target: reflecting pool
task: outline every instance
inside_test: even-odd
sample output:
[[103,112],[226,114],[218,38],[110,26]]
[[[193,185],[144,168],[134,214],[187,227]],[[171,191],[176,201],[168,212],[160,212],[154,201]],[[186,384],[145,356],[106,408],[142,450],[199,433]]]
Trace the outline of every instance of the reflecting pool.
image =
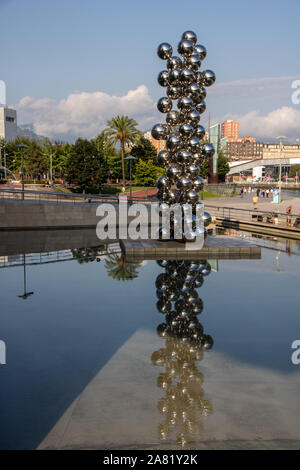
[[[226,231],[227,236],[249,238],[262,246],[262,260],[147,261],[130,263],[123,257],[117,241],[107,245],[91,238],[86,232],[69,237],[57,232],[45,242],[46,235],[33,234],[13,235],[2,244],[0,256],[0,288],[1,296],[0,339],[6,345],[6,364],[0,364],[0,414],[1,418],[0,449],[59,448],[116,449],[300,448],[300,365],[295,364],[296,352],[292,347],[293,342],[300,339],[300,251],[297,242],[254,236],[240,232]],[[39,253],[32,249],[32,245],[39,246]]]

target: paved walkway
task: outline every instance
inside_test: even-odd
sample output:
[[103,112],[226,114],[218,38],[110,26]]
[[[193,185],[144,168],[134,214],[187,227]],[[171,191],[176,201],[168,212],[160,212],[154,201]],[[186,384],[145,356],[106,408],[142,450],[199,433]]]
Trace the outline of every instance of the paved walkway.
[[[290,204],[292,207],[292,214],[300,214],[300,197],[295,197],[283,194],[283,200],[280,204],[275,204],[272,202],[272,198],[264,198],[260,197],[258,203],[258,210],[267,211],[277,212],[282,213],[286,213],[286,209]],[[203,202],[207,205],[222,207],[230,207],[240,209],[253,209],[253,204],[252,200],[254,193],[245,195],[242,199],[240,196],[217,198],[211,199],[207,199]]]

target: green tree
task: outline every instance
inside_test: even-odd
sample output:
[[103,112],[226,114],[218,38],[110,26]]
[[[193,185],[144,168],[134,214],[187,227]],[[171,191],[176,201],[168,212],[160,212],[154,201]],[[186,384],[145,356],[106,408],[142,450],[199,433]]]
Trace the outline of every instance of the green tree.
[[219,181],[220,181],[224,182],[226,176],[230,170],[230,166],[229,165],[228,160],[224,151],[222,150],[220,150],[218,157],[218,175]]
[[166,172],[163,168],[155,166],[151,159],[147,161],[139,160],[136,165],[135,172],[135,183],[142,186],[155,186],[156,180]]
[[126,144],[133,143],[137,137],[140,133],[136,127],[138,125],[136,121],[132,119],[127,116],[121,115],[123,116],[117,116],[111,120],[107,121],[107,127],[104,131],[105,135],[109,138],[111,142],[115,144],[120,142],[121,150],[122,174],[123,186],[125,190],[126,179],[125,181],[125,163],[124,159],[125,153],[125,148]]
[[204,179],[206,179],[208,177],[209,171],[209,160],[207,159],[205,159],[200,166],[200,176]]
[[120,281],[132,280],[138,277],[138,269],[142,264],[139,262],[131,262],[127,261],[124,255],[119,256],[118,254],[109,253],[105,259],[105,266],[107,270],[108,275],[114,279]]
[[292,178],[296,176],[300,176],[300,165],[293,165],[290,167],[289,176],[291,178]]
[[92,138],[92,143],[94,143],[99,153],[103,155],[105,162],[107,162],[109,157],[112,156],[116,155],[115,149],[114,146],[111,141],[106,135],[104,131],[98,135],[98,136],[93,139]]
[[106,180],[107,169],[104,162],[102,154],[96,148],[95,144],[85,139],[78,138],[72,147],[66,164],[66,177],[68,182],[80,188],[80,190],[84,193],[87,187],[100,188],[102,183]]
[[137,139],[137,140],[136,144],[131,148],[130,154],[138,159],[145,160],[143,161],[147,161],[150,159],[155,160],[157,155],[156,149],[155,148],[149,140],[142,135]]
[[36,140],[31,140],[27,143],[28,147],[24,152],[24,158],[25,174],[32,179],[43,179],[45,175],[49,172],[49,164],[46,157],[43,153],[43,148]]

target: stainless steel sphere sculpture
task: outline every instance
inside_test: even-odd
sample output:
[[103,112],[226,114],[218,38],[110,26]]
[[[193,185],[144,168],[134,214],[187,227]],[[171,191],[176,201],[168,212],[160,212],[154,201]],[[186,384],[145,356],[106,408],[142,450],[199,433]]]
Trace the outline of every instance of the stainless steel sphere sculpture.
[[198,363],[203,359],[205,351],[213,347],[213,338],[209,335],[205,334],[203,326],[198,319],[198,315],[202,313],[203,303],[198,294],[197,289],[203,284],[205,276],[209,275],[211,268],[207,261],[165,261],[158,261],[159,266],[164,268],[165,272],[158,275],[156,283],[158,301],[157,305],[158,311],[165,315],[165,321],[157,327],[157,334],[165,340],[165,347],[161,348],[153,353],[151,359],[153,364],[166,369],[158,376],[157,384],[165,393],[158,402],[158,410],[164,416],[164,420],[158,427],[159,440],[170,439],[175,433],[178,446],[185,448],[195,444],[204,425],[203,418],[213,413],[212,403],[206,399],[203,387],[204,376],[198,368]]
[[[166,173],[157,180],[157,197],[161,204],[171,205],[176,204],[191,204],[193,208],[193,216],[196,217],[196,209],[199,202],[199,192],[203,187],[204,181],[200,176],[200,167],[204,160],[214,155],[214,148],[212,144],[202,142],[205,135],[205,129],[200,123],[201,116],[206,108],[205,100],[206,94],[206,88],[214,84],[216,78],[214,73],[210,70],[199,71],[201,64],[206,56],[206,48],[202,45],[197,44],[197,35],[191,31],[187,31],[182,34],[181,40],[178,45],[177,50],[181,57],[173,55],[173,47],[167,43],[161,43],[157,50],[158,57],[166,61],[166,70],[161,71],[158,76],[158,84],[166,88],[166,96],[159,99],[157,105],[158,110],[166,115],[166,124],[155,124],[152,129],[152,137],[157,140],[166,140],[166,149],[158,153],[158,161],[166,167]],[[195,241],[197,233],[193,230],[189,233],[184,233],[183,241]],[[201,223],[202,229],[206,233],[205,227],[210,223],[210,216],[207,212]],[[171,226],[170,239],[174,239],[174,228]],[[177,99],[177,109],[174,108]],[[160,228],[160,233],[163,233],[163,228]]]

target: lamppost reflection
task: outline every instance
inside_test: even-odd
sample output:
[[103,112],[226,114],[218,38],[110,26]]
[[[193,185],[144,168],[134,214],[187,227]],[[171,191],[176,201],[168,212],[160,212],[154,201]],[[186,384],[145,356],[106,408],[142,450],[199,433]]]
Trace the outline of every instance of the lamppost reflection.
[[211,273],[211,265],[205,261],[158,261],[159,265],[165,269],[164,273],[159,274],[156,280],[157,295],[158,299],[157,306],[158,310],[165,315],[165,321],[158,326],[156,333],[166,341],[164,347],[153,353],[151,359],[153,364],[165,368],[164,372],[160,373],[156,385],[163,390],[165,394],[158,402],[158,410],[164,417],[164,421],[158,426],[158,435],[160,440],[168,440],[175,434],[177,444],[184,448],[195,445],[195,439],[203,430],[203,418],[213,413],[213,408],[211,402],[205,398],[203,388],[203,374],[198,368],[197,362],[203,359],[204,351],[213,347],[213,338],[209,335],[204,333],[203,325],[199,322],[198,315],[203,311],[203,302],[199,297],[196,289],[202,286],[205,277]]
[[32,292],[27,292],[27,286],[26,269],[26,254],[23,254],[23,278],[24,292],[22,295],[18,295],[18,297],[24,299],[22,300],[26,300],[29,297],[33,295],[34,294],[33,290]]

